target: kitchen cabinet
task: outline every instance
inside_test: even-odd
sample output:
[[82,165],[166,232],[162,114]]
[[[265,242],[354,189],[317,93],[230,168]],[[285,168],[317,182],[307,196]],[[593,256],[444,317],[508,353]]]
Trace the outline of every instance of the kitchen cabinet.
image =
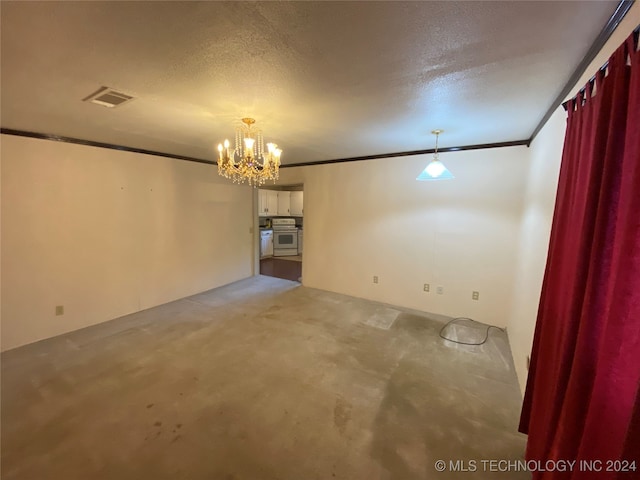
[[258,197],[259,203],[258,208],[259,216],[265,217],[284,216],[303,216],[303,191],[297,191],[292,192],[286,191],[279,191],[263,189],[258,189]]
[[293,216],[303,216],[303,191],[292,191],[290,198],[290,214]]
[[274,216],[278,215],[278,191],[260,189],[258,192],[259,200],[259,204],[258,208],[259,216]]
[[268,209],[267,211],[269,216],[274,216],[278,215],[279,192],[272,190],[267,190],[267,201]]
[[260,233],[260,258],[263,258],[273,256],[273,230],[262,230]]
[[278,216],[290,216],[290,196],[291,192],[285,191],[277,192],[278,203],[277,212]]
[[258,190],[258,210],[259,216],[268,216],[268,208],[267,191],[265,190],[260,190],[262,189]]

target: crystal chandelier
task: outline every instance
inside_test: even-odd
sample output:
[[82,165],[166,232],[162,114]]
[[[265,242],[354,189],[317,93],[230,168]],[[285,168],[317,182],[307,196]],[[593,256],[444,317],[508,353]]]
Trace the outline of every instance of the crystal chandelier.
[[247,181],[249,185],[254,186],[263,185],[266,180],[278,180],[279,173],[281,150],[273,143],[268,143],[265,153],[262,132],[251,128],[256,121],[252,118],[242,118],[242,125],[237,128],[235,139],[235,148],[231,150],[229,141],[225,140],[223,144],[218,145],[219,156],[218,161],[218,171],[219,175],[232,179],[234,183],[243,183]]

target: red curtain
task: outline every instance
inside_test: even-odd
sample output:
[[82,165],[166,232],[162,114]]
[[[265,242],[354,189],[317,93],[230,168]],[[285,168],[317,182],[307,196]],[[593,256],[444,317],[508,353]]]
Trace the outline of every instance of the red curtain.
[[[538,314],[529,374],[519,430],[529,435],[526,456],[534,470],[533,479],[640,479],[640,55],[637,50],[638,35],[636,31],[609,59],[606,76],[601,70],[579,95],[567,103],[568,120],[547,262]],[[559,460],[578,462],[564,472],[552,471]],[[620,473],[626,460],[629,471]]]

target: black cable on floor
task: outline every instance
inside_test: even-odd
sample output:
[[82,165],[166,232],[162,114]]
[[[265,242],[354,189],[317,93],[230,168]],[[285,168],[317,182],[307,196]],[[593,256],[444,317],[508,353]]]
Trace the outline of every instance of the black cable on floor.
[[476,346],[482,345],[486,343],[488,339],[489,334],[489,330],[493,328],[504,332],[504,329],[494,326],[488,325],[485,332],[485,336],[481,343],[477,343],[463,342],[455,340],[445,337],[442,333],[448,326],[459,320],[468,320],[475,323],[480,323],[470,318],[464,317],[459,317],[451,320],[446,324],[442,328],[439,333],[439,336],[445,340],[458,344]]

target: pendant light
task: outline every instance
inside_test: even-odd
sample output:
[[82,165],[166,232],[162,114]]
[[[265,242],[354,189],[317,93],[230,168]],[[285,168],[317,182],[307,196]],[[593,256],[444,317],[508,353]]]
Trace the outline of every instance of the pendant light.
[[438,140],[439,134],[443,133],[443,130],[438,129],[431,132],[436,135],[435,150],[433,158],[416,179],[416,180],[421,181],[443,180],[455,178],[442,162],[439,161],[438,154]]

